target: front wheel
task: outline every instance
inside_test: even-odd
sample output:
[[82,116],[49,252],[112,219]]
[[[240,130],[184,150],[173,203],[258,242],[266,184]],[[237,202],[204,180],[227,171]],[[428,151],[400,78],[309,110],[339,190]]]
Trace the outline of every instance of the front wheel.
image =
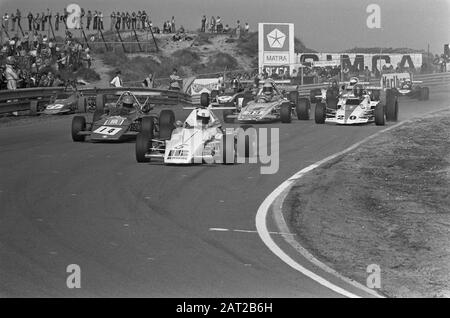
[[71,132],[73,141],[76,142],[81,142],[85,141],[85,135],[80,135],[79,133],[86,130],[86,121],[85,117],[81,116],[75,116],[72,120],[72,127]]
[[150,162],[150,158],[146,158],[146,155],[149,149],[150,144],[153,137],[152,134],[148,135],[144,132],[140,132],[136,137],[135,152],[137,162],[140,163]]
[[378,126],[384,126],[385,124],[385,114],[384,107],[382,104],[378,104],[375,108],[374,112],[375,120],[375,124]]
[[287,104],[282,104],[280,110],[280,118],[282,123],[291,123],[292,117],[292,110],[291,105],[286,103]]
[[315,123],[318,124],[323,124],[325,123],[326,115],[326,105],[322,102],[318,102],[315,106]]
[[310,103],[308,99],[302,98],[303,99],[299,99],[298,103],[296,104],[296,108],[297,116],[299,120],[309,120],[310,118]]

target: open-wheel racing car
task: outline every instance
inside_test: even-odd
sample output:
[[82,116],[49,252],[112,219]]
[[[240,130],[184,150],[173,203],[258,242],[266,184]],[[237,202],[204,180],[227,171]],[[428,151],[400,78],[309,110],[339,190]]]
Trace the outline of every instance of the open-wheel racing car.
[[72,141],[79,142],[85,141],[86,136],[90,136],[90,141],[119,141],[134,138],[141,132],[148,132],[150,130],[154,130],[158,131],[160,126],[173,125],[175,116],[172,110],[162,110],[160,115],[148,113],[153,109],[148,104],[149,99],[148,96],[145,102],[141,104],[135,94],[128,91],[121,93],[116,102],[105,105],[104,95],[97,96],[96,108],[91,123],[87,123],[85,116],[75,116],[72,121]]
[[418,84],[422,84],[422,81],[415,81],[410,73],[404,72],[406,73],[391,73],[383,74],[381,80],[381,86],[384,88],[388,88],[392,89],[400,96],[406,96],[412,98],[416,98],[419,100],[429,100],[429,88],[421,85],[415,85]]
[[[231,123],[236,120],[240,123],[259,123],[280,121],[283,123],[291,123],[292,117],[296,117],[300,120],[309,120],[310,114],[310,101],[306,98],[300,98],[297,91],[292,91],[287,93],[279,89],[273,80],[266,80],[259,89],[255,97],[249,92],[238,93],[222,106],[224,122]],[[208,95],[201,95],[201,105],[205,106],[210,103]]]
[[71,114],[77,112],[85,112],[87,109],[87,98],[83,97],[81,92],[77,90],[65,90],[61,92],[57,92],[54,96],[52,96],[49,103],[42,112],[38,112],[38,114],[54,115],[57,114]]
[[377,125],[385,125],[385,121],[398,121],[398,99],[394,91],[390,89],[383,90],[381,87],[375,87],[365,86],[364,83],[359,83],[356,78],[352,78],[349,83],[345,83],[342,87],[339,87],[337,81],[332,81],[330,86],[326,89],[322,91],[322,94],[316,97],[318,101],[315,108],[315,120],[316,124],[333,123],[347,125],[373,123]]
[[[184,122],[178,121],[174,124],[160,124],[159,133],[151,128],[138,134],[136,141],[136,160],[141,163],[156,160],[162,161],[165,164],[193,164],[212,163],[233,164],[236,160],[236,155],[246,158],[252,156],[252,142],[251,134],[238,138],[240,134],[245,134],[245,130],[251,127],[247,126],[236,130],[232,129],[223,130],[219,119],[214,114],[210,108],[199,107],[193,109]],[[242,146],[236,145],[240,139]]]

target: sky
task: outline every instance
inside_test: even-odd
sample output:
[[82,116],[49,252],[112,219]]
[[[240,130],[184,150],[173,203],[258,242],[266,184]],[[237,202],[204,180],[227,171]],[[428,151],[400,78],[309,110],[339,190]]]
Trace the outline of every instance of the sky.
[[[238,19],[242,23],[249,22],[251,29],[257,31],[257,22],[287,22],[295,24],[295,35],[303,41],[307,47],[323,52],[338,52],[355,47],[404,47],[426,50],[429,43],[431,52],[443,53],[443,45],[450,42],[450,0],[113,0],[0,0],[0,13],[11,12],[18,8],[27,13],[31,10],[41,12],[47,8],[60,11],[70,3],[76,3],[85,8],[102,10],[108,16],[112,9],[121,11],[145,9],[149,13],[154,24],[162,25],[163,21],[175,16],[177,24],[191,30],[199,28],[202,15],[206,14],[208,18],[219,15],[225,23],[233,27]],[[365,10],[369,4],[379,4],[381,11],[381,29],[369,29],[365,23],[369,15]]]

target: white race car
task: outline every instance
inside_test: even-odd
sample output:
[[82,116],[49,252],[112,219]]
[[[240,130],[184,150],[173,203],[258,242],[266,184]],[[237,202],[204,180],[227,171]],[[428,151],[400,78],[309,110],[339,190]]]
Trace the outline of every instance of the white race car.
[[236,153],[242,157],[249,157],[252,140],[256,140],[249,138],[240,138],[245,144],[236,148],[237,136],[240,133],[245,134],[245,129],[250,127],[243,127],[237,130],[231,129],[223,130],[220,120],[213,113],[210,108],[194,108],[183,124],[179,120],[173,127],[159,127],[160,131],[171,129],[171,134],[166,134],[169,138],[158,138],[153,132],[147,133],[143,132],[138,134],[136,142],[136,160],[139,162],[149,162],[152,160],[160,160],[167,164],[189,164],[214,163],[231,164],[235,162]]
[[343,124],[345,125],[375,123],[377,125],[385,125],[385,121],[398,121],[398,100],[393,91],[389,90],[384,91],[378,87],[364,87],[364,85],[359,83],[353,83],[350,85],[345,85],[339,89],[328,88],[322,96],[316,96],[320,99],[315,108],[315,121],[317,124],[330,123]]

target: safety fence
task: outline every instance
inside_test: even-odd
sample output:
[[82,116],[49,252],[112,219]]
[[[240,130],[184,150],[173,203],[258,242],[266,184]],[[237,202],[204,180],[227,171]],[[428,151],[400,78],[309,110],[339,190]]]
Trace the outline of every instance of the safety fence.
[[[77,90],[80,94],[79,103],[81,106],[77,108],[81,111],[86,111],[88,100],[98,100],[99,96],[110,100],[118,97],[122,92],[129,91],[140,96],[149,97],[149,104],[170,106],[181,105],[195,105],[199,104],[200,100],[199,96],[191,96],[183,92],[167,90],[136,87],[112,88],[97,88],[82,88]],[[49,103],[59,93],[63,93],[66,88],[34,88],[15,90],[8,90],[0,91],[0,114],[25,111],[29,111],[33,114],[41,107]],[[446,85],[450,85],[450,72],[414,76],[414,80],[423,82],[421,85],[431,87]],[[309,96],[311,90],[323,87],[325,84],[291,85],[286,83],[281,85],[287,90],[298,90],[301,96]],[[379,80],[373,80],[369,83],[374,86],[379,86]]]

